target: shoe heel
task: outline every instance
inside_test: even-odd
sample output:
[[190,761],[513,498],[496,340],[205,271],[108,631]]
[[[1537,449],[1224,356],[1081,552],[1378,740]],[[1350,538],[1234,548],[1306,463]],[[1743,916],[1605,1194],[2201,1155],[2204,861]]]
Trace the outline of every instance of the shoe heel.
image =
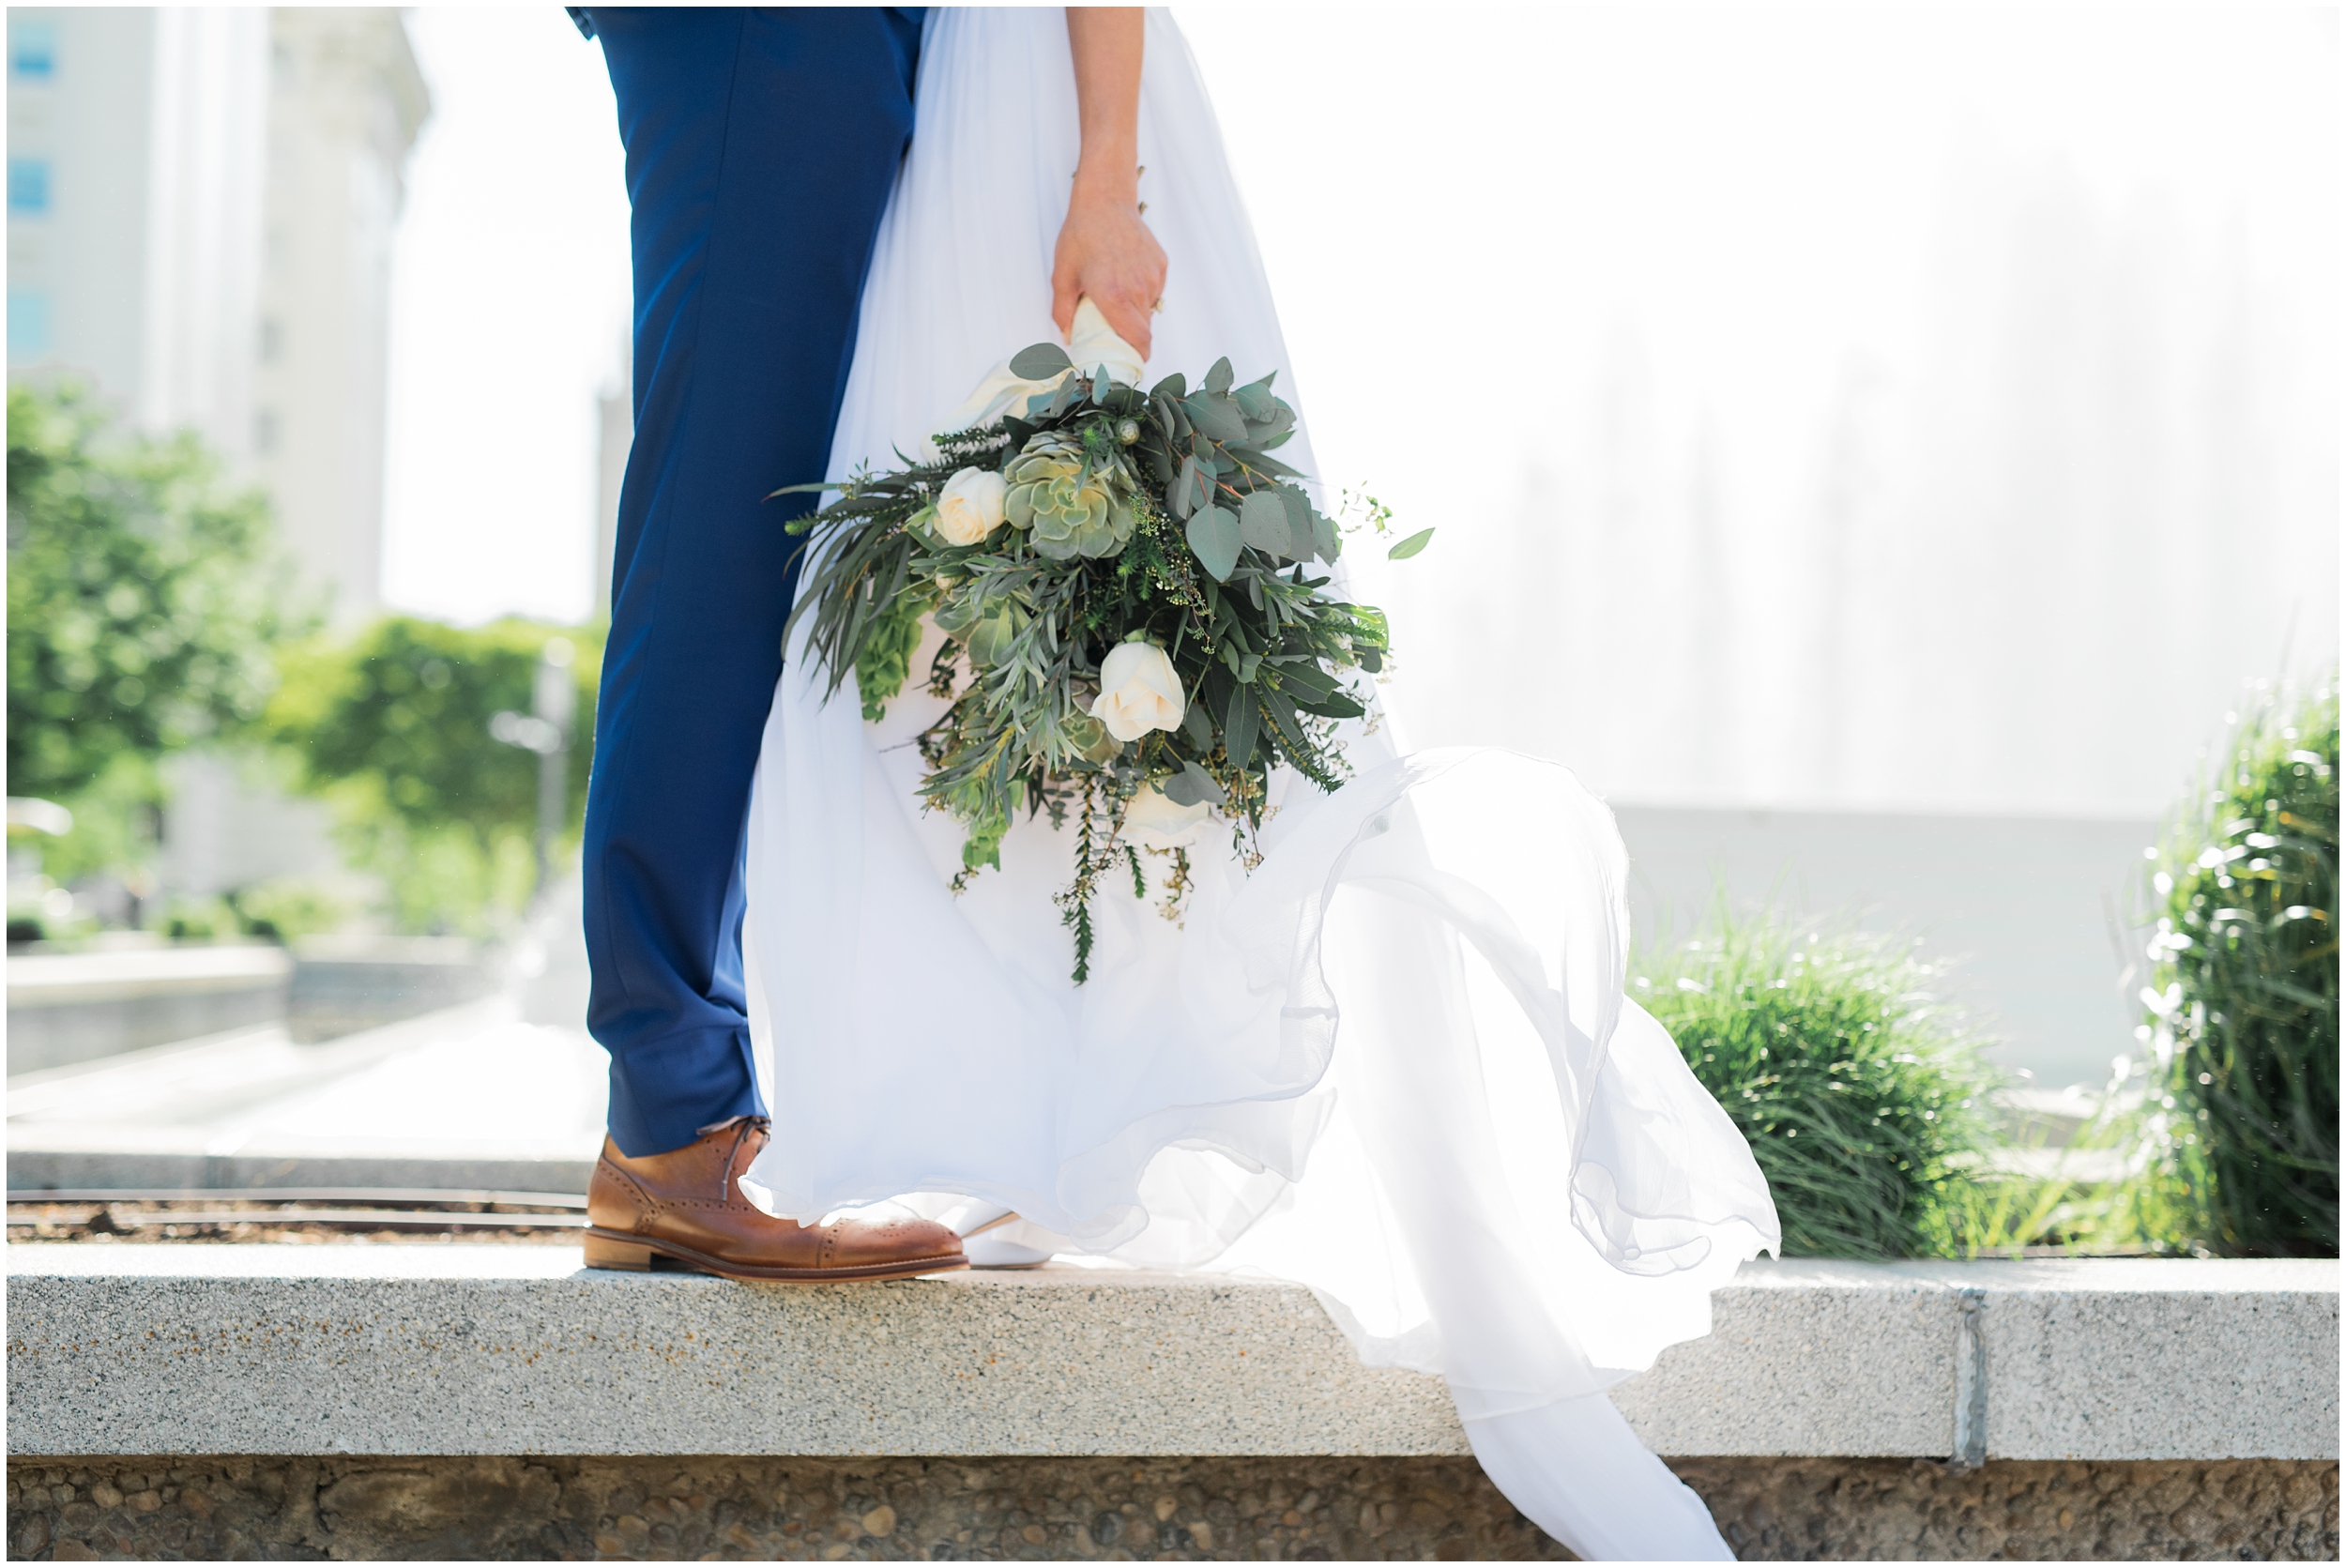
[[652,1271],[654,1252],[647,1246],[616,1240],[590,1232],[584,1239],[584,1261],[586,1268],[632,1271]]

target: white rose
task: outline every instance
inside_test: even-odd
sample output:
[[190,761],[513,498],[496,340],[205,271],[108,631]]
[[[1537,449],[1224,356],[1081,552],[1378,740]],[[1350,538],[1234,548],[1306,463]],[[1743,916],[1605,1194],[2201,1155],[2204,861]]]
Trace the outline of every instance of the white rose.
[[935,508],[934,531],[951,545],[967,546],[980,543],[1004,522],[1007,483],[1000,472],[966,466],[951,476]]
[[1193,805],[1180,805],[1150,784],[1140,790],[1127,806],[1122,835],[1141,847],[1165,851],[1186,846],[1196,840],[1211,810],[1211,802],[1202,800]]
[[1133,742],[1152,730],[1173,731],[1180,725],[1186,708],[1181,684],[1169,659],[1163,649],[1147,642],[1128,642],[1118,645],[1104,661],[1101,673],[1101,693],[1089,711],[1120,742]]

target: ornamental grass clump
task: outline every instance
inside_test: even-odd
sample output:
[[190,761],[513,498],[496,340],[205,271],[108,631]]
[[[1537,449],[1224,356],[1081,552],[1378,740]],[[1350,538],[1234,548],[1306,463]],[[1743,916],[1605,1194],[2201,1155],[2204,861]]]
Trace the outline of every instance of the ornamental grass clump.
[[2308,696],[2292,703],[2267,690],[2238,715],[2202,788],[2179,813],[2159,853],[2152,882],[2157,915],[2148,951],[2155,972],[2142,993],[2152,1058],[2144,1133],[2156,1166],[2179,1194],[2202,1247],[2224,1256],[2337,1256],[2338,1252],[2338,697],[2335,672]]
[[1720,915],[1696,938],[1632,961],[1631,995],[1669,1029],[1698,1076],[1748,1139],[1778,1207],[1786,1256],[1871,1257],[1955,1255],[1963,1248],[1970,1169],[1991,1138],[1986,1098],[1994,1081],[1961,1014],[1941,998],[1942,975],[1899,938],[1851,930],[1795,926],[1764,917],[1738,921]]

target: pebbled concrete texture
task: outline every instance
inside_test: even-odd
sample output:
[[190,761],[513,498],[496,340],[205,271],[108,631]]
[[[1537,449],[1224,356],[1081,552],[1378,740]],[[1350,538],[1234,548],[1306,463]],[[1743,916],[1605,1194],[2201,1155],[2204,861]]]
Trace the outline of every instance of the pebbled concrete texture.
[[[1469,1458],[1041,1458],[945,1459],[513,1458],[355,1459],[277,1457],[13,1461],[8,1474],[8,1533],[13,1558],[66,1560],[102,1557],[283,1560],[641,1559],[893,1560],[1568,1560],[1569,1554],[1516,1514]],[[1744,1560],[2324,1560],[2338,1554],[2337,1465],[2271,1461],[1992,1464],[1967,1473],[1916,1461],[1715,1458],[1675,1461]]]
[[2275,1460],[2071,1462],[1996,1461],[1966,1472],[1926,1461],[1802,1459],[1678,1459],[1671,1466],[1704,1499],[1741,1560],[2335,1560],[2339,1553],[2338,1464]]
[[[2185,1262],[2145,1260],[2102,1273],[2088,1288],[2064,1276],[2075,1267],[2060,1263],[2024,1281],[1990,1278],[1985,1317],[1990,1394],[1988,1454],[2085,1459],[2229,1457],[2249,1455],[2335,1456],[2339,1409],[2338,1263],[2316,1263],[2306,1269],[2250,1262],[2235,1271],[2269,1281],[2269,1288],[2209,1289]],[[2332,1439],[2328,1449],[2309,1446],[2308,1439],[2324,1432]],[[2007,1397],[2015,1388],[2032,1392],[2025,1401]]]
[[[1307,1291],[1278,1281],[1061,1268],[875,1285],[762,1287],[684,1274],[631,1275],[585,1271],[570,1247],[64,1246],[8,1247],[8,1442],[11,1454],[512,1454],[1464,1455],[1469,1450],[1442,1384],[1414,1372],[1364,1368]],[[1994,1458],[2337,1458],[2338,1430],[2336,1264],[2177,1262],[2130,1266],[1755,1264],[1714,1298],[1714,1331],[1615,1391],[1631,1423],[1661,1454],[1942,1457],[1954,1453],[1958,1287],[1981,1291],[1988,1357],[1987,1454]]]
[[1945,1286],[1869,1265],[1802,1261],[1745,1265],[1731,1286],[1714,1295],[1712,1336],[1669,1348],[1652,1371],[1615,1388],[1611,1397],[1640,1436],[1659,1453],[1673,1454],[1945,1455],[1950,1452],[1955,1389],[1951,1298]]
[[[575,1248],[302,1249],[302,1260],[344,1265],[342,1277],[235,1277],[235,1255],[267,1248],[109,1248],[221,1260],[229,1276],[196,1267],[167,1280],[12,1274],[9,1283],[9,1439],[13,1453],[692,1454],[1395,1454],[1468,1452],[1443,1387],[1434,1378],[1361,1365],[1306,1290],[1282,1284],[1069,1270],[870,1285],[749,1287],[698,1275],[617,1275],[579,1270]],[[433,1277],[383,1278],[399,1268]]]

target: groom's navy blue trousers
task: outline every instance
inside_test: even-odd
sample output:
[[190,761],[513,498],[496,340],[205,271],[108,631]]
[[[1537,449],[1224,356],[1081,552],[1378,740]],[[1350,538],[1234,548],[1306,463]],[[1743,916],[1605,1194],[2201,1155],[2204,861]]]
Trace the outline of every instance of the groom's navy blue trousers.
[[585,925],[592,975],[588,1028],[611,1054],[609,1131],[629,1156],[678,1149],[709,1123],[763,1111],[752,1066],[740,954],[744,826],[752,778],[781,664],[781,635],[794,588],[785,521],[807,509],[804,498],[763,499],[779,486],[822,480],[854,345],[857,307],[883,208],[911,134],[919,9],[593,9],[581,19],[601,40],[615,90],[632,212],[634,438],[622,490],[584,848]]

